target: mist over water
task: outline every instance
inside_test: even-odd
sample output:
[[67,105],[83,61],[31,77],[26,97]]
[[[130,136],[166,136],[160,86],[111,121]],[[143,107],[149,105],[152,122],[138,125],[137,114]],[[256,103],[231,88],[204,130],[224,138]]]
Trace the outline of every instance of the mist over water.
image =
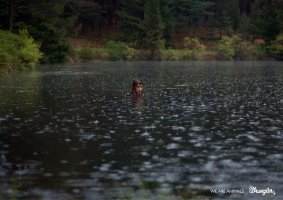
[[[198,197],[221,198],[210,193],[211,188],[241,188],[245,190],[245,194],[234,194],[229,197],[257,199],[263,196],[248,194],[248,188],[253,185],[260,189],[272,188],[276,193],[275,199],[282,197],[283,185],[283,62],[106,62],[97,64],[51,65],[40,66],[33,71],[17,72],[11,75],[0,74],[0,198],[33,199],[118,199],[128,198],[163,199]],[[144,96],[138,100],[127,96],[131,89],[131,84],[134,78],[142,78],[145,84]]]

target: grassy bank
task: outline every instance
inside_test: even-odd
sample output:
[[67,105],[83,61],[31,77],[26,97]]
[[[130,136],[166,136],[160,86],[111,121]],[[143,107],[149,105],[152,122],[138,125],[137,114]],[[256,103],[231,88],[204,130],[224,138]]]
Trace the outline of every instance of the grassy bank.
[[[220,40],[208,41],[203,41],[195,37],[185,37],[182,42],[179,48],[166,48],[163,41],[161,41],[159,46],[156,50],[156,56],[153,60],[170,61],[195,60],[273,60],[277,59],[282,60],[283,44],[282,45],[283,35],[278,35],[277,40],[268,45],[263,40],[248,40],[238,35],[236,35],[231,37],[225,36]],[[109,61],[122,60],[150,60],[150,52],[148,49],[138,48],[126,43],[111,40],[104,43],[98,43],[90,39],[84,38],[79,40],[74,38],[70,40],[72,48],[70,56],[68,58],[69,62]]]
[[[202,40],[196,37],[188,37],[180,38],[178,48],[174,48],[174,44],[170,47],[162,40],[158,42],[158,46],[155,47],[155,56],[153,59],[151,52],[148,48],[138,47],[132,44],[115,40],[112,38],[97,39],[95,40],[90,37],[72,38],[68,41],[71,48],[66,59],[67,62],[86,62],[109,61],[127,60],[132,61],[158,60],[163,61],[175,61],[198,60],[283,60],[283,34],[279,34],[274,41],[267,43],[261,39],[249,40],[242,36],[236,35],[230,37],[225,36],[217,40]],[[32,68],[37,65],[43,55],[40,51],[40,44],[36,42],[33,38],[28,35],[27,31],[23,30],[16,34],[6,31],[0,31],[0,70]]]

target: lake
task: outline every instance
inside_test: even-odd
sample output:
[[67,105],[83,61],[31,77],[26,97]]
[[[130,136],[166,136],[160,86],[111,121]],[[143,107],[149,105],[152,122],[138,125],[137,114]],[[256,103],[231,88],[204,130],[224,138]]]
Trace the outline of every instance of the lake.
[[[283,62],[238,62],[108,62],[93,64],[42,65],[31,71],[17,72],[10,75],[0,73],[0,199],[135,199],[233,199],[283,199]],[[130,92],[132,81],[136,78],[143,78],[145,85],[144,97],[133,99],[126,94]],[[270,188],[276,193],[249,193],[251,185],[259,190]],[[212,189],[220,190],[213,194]]]

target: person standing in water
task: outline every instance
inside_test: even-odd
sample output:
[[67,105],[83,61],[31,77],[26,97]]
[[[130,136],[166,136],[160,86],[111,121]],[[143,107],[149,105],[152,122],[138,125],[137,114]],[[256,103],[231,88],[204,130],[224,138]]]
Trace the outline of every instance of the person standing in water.
[[133,81],[132,86],[132,90],[129,95],[130,96],[132,97],[132,103],[134,107],[138,107],[142,106],[143,102],[143,97],[144,85],[142,80],[138,79],[137,79]]
[[132,90],[130,94],[131,96],[135,97],[139,97],[143,95],[144,85],[142,80],[138,79],[137,79],[133,81],[132,86]]

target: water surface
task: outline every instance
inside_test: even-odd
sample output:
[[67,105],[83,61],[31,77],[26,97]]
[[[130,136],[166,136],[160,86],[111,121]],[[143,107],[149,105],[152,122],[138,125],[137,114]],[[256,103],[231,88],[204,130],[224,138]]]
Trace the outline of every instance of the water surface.
[[[254,186],[260,189],[272,188],[277,195],[266,194],[264,198],[282,199],[283,183],[283,70],[282,62],[111,62],[96,64],[79,64],[52,66],[48,65],[40,66],[33,71],[17,72],[11,75],[0,74],[0,199],[126,199],[187,199],[193,197],[201,199],[236,198],[259,199],[264,197],[259,194],[249,194],[249,187]],[[145,93],[143,98],[134,100],[126,94],[131,90],[131,83],[134,78],[142,78],[145,83]],[[209,190],[215,188],[243,189],[245,194],[213,195]]]

